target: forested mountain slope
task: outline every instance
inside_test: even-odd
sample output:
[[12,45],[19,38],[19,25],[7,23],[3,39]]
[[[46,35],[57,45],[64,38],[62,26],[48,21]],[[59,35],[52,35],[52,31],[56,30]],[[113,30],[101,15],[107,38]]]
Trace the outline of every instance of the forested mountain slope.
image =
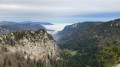
[[63,30],[57,33],[56,36],[58,36],[58,40],[57,38],[58,43],[64,43],[69,40],[71,39],[79,33],[85,30],[94,25],[98,25],[102,23],[103,22],[84,22],[82,23],[78,23],[66,26]]
[[[96,58],[96,53],[97,55],[99,51],[103,48],[104,44],[111,42],[115,42],[120,43],[120,19],[117,19],[113,20],[106,22],[103,23],[98,25],[94,25],[87,29],[81,32],[75,34],[77,35],[70,40],[61,45],[61,48],[63,49],[67,49],[78,52],[76,53],[77,54],[73,56],[69,55],[72,53],[69,54],[66,54],[66,51],[63,56],[69,60],[69,61],[65,63],[67,64],[68,62],[68,67],[88,67],[86,66],[90,67],[88,66],[93,67],[104,67],[104,65],[99,63],[98,60],[97,56]],[[69,64],[69,63],[73,63],[74,64]]]

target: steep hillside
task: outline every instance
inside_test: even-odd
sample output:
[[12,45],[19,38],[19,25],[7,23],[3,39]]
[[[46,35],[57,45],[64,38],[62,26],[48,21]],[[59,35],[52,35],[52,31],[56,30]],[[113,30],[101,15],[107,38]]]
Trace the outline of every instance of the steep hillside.
[[99,41],[96,43],[100,45],[98,46],[100,46],[108,41],[114,41],[112,40],[117,41],[119,42],[120,40],[119,38],[120,34],[119,36],[120,30],[120,19],[115,19],[117,20],[114,20],[103,23],[102,24],[93,26],[80,33],[75,34],[78,35],[74,37],[74,38],[67,42],[67,44],[70,43],[72,44],[73,43],[71,42],[76,43],[74,46],[77,44],[77,45],[81,45],[79,44],[82,40],[82,42],[88,40],[86,41],[93,39],[93,41]]
[[[102,63],[99,63],[97,58],[96,55],[96,53],[97,55],[100,49],[101,51],[101,47],[102,48],[104,44],[111,42],[109,41],[116,42],[120,43],[120,19],[117,19],[110,21],[97,25],[95,25],[79,33],[76,33],[76,36],[74,37],[70,40],[65,43],[66,44],[61,45],[61,48],[64,49],[68,49],[70,50],[77,51],[77,52],[75,56],[70,56],[66,58],[70,61],[67,63],[75,63],[71,65],[71,64],[66,65],[69,67],[82,67],[80,66],[85,67],[87,66],[90,67],[88,66],[93,67],[104,67],[104,65],[102,66],[103,61]],[[66,57],[66,52],[64,55],[65,59]]]
[[58,60],[59,59],[59,55],[60,49],[58,47],[56,43],[50,34],[49,35],[46,31],[42,29],[43,30],[34,31],[28,30],[30,31],[23,31],[11,33],[3,35],[0,35],[0,66],[5,67],[42,67],[40,66],[45,67],[51,67],[50,60],[50,59],[54,60]]
[[1,30],[0,29],[0,34],[5,34],[6,33],[19,31],[28,30],[32,30],[36,31],[34,30],[45,29],[46,31],[46,28],[41,25],[32,23],[20,24],[16,23],[18,24],[10,24],[2,25],[0,26]]
[[56,36],[58,37],[57,41],[59,42],[57,43],[65,43],[65,42],[70,40],[71,39],[79,33],[85,30],[94,25],[98,25],[102,23],[103,22],[85,22],[81,23],[78,23],[66,26],[63,30],[57,33]]

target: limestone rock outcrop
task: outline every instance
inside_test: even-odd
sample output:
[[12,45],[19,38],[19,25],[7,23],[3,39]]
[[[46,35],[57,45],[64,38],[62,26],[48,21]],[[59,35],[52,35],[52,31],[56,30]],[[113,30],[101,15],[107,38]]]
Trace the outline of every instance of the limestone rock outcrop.
[[1,50],[5,50],[7,52],[4,52],[8,54],[11,53],[19,53],[23,55],[26,60],[28,57],[33,60],[37,60],[36,61],[40,59],[43,60],[47,60],[45,59],[50,58],[59,59],[59,51],[60,51],[55,41],[50,34],[48,34],[45,30],[41,29],[43,30],[34,31],[28,30],[30,31],[21,31],[7,34],[1,35],[0,36],[0,48]]

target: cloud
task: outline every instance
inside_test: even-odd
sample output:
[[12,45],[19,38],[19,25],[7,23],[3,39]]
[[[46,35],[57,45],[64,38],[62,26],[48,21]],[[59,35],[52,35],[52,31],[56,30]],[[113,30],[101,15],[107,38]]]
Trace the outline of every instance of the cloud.
[[[120,0],[0,0],[0,18],[3,18],[0,20],[5,20],[3,19],[10,20],[17,20],[22,21],[26,20],[41,21],[51,21],[55,19],[53,18],[69,18],[68,20],[73,17],[70,16],[81,15],[83,15],[97,13],[105,13],[110,12],[108,13],[116,12],[120,12]],[[83,17],[78,17],[81,18]]]
[[58,24],[50,25],[43,25],[48,29],[53,30],[55,31],[49,31],[47,32],[53,35],[57,33],[59,31],[63,30],[63,28],[67,25],[73,24],[71,23],[56,23]]

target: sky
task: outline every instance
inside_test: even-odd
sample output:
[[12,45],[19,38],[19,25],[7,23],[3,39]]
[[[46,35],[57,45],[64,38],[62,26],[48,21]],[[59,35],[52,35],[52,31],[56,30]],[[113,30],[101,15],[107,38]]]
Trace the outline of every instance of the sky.
[[[114,19],[120,17],[120,0],[0,0],[0,21],[14,21],[18,22],[23,21],[31,21],[50,22],[56,24],[63,24],[65,25],[79,22],[88,21],[106,21]],[[59,26],[60,28],[60,25]]]

